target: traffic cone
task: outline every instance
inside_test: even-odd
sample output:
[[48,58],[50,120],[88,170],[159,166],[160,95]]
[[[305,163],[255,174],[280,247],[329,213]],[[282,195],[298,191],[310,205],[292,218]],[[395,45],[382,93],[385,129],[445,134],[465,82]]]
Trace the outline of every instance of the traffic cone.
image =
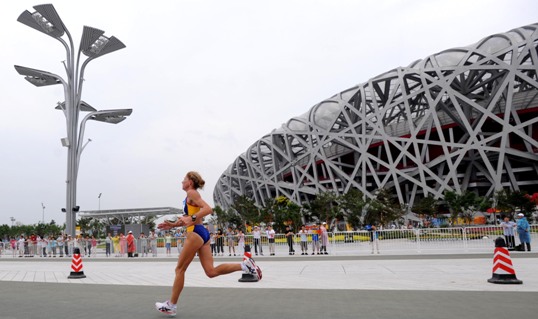
[[[247,272],[243,272],[242,277],[237,281],[242,282],[256,282],[260,280],[253,274]],[[244,254],[243,261],[247,259],[252,258],[251,249],[249,245],[245,245],[244,250],[245,251]]]
[[77,279],[86,278],[82,269],[83,268],[82,259],[80,255],[80,249],[78,248],[74,248],[74,250],[71,268],[73,270],[68,277],[70,279]]
[[498,237],[495,241],[495,247],[493,265],[493,273],[492,278],[488,279],[488,282],[492,283],[501,284],[522,284],[523,282],[517,279],[515,273],[510,256],[508,249],[506,248],[506,244],[504,238]]

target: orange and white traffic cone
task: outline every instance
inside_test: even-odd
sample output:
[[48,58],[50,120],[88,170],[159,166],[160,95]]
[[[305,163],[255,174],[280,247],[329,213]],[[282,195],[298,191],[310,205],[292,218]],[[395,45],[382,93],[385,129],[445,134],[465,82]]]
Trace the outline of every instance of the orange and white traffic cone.
[[506,247],[506,243],[502,237],[498,237],[495,241],[495,245],[496,247],[494,252],[493,267],[493,273],[492,278],[488,279],[488,282],[492,283],[501,284],[522,284],[523,282],[517,279],[515,272],[508,249]]
[[83,268],[82,259],[80,255],[80,249],[78,248],[74,248],[72,263],[71,268],[73,270],[68,277],[70,279],[77,279],[86,278],[83,271],[82,270]]
[[[260,280],[256,277],[256,276],[249,272],[243,272],[242,275],[242,277],[237,281],[242,282],[256,282]],[[247,260],[252,258],[251,249],[249,245],[245,245],[244,250],[243,262],[245,262]]]

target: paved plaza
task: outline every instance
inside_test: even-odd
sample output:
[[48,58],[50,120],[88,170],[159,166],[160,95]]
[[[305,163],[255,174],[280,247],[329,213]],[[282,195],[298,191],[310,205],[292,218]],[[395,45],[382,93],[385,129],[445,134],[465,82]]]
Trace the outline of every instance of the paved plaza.
[[[500,285],[486,282],[492,275],[492,254],[393,255],[353,256],[306,256],[260,257],[256,260],[264,272],[263,280],[255,283],[238,283],[241,273],[236,273],[211,279],[207,278],[196,258],[188,271],[177,318],[298,318],[443,318],[507,318],[517,316],[533,317],[538,311],[538,253],[513,252],[512,259],[517,277],[523,281],[523,285]],[[84,279],[69,279],[71,260],[67,258],[0,258],[0,319],[45,318],[167,318],[154,310],[153,303],[169,298],[176,258],[93,258],[83,258]],[[241,261],[240,257],[217,257],[215,263]]]

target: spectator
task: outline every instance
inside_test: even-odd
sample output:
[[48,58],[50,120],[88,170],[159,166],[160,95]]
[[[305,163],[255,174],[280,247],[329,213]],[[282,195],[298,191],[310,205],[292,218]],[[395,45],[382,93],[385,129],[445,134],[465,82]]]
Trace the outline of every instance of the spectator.
[[374,248],[377,252],[377,254],[379,254],[378,235],[375,224],[374,226],[373,224],[370,229],[370,240],[372,248],[372,249],[371,253],[374,254]]
[[237,236],[238,242],[238,252],[239,256],[242,256],[244,254],[245,240],[245,235],[242,230],[243,229],[239,229],[238,232]]
[[127,246],[127,250],[128,258],[130,258],[134,257],[134,253],[136,252],[136,248],[135,239],[133,234],[132,231],[129,231],[127,237],[126,236]]
[[10,242],[12,253],[12,257],[15,257],[17,252],[17,240],[13,237],[11,237]]
[[226,233],[227,244],[229,248],[229,256],[231,256],[232,250],[235,257],[236,255],[234,240],[235,234],[232,228],[233,227],[228,227],[228,229]]
[[527,251],[531,252],[530,237],[530,226],[526,218],[523,213],[518,213],[517,216],[518,220],[517,221],[517,230],[519,238],[521,243],[522,251],[525,251],[525,246],[526,244]]
[[165,236],[165,242],[166,254],[167,256],[171,256],[171,245],[172,237],[170,233],[171,232],[167,232]]
[[252,231],[254,243],[255,256],[256,255],[257,257],[258,253],[258,245],[259,247],[260,253],[263,257],[263,251],[261,243],[261,232],[258,226],[255,226],[253,232]]
[[38,235],[37,234],[36,241],[36,256],[39,255],[41,257],[43,257],[43,251],[42,246],[43,248],[43,243],[42,238]]
[[114,248],[115,256],[116,257],[120,257],[120,250],[121,252],[120,243],[120,239],[119,234],[115,234],[117,235],[112,238]]
[[97,253],[96,249],[97,245],[97,239],[92,234],[91,239],[91,245],[92,249],[94,252],[95,255]]
[[48,236],[47,241],[46,250],[47,248],[47,254],[49,258],[52,257],[53,246],[54,244],[52,239],[54,238],[52,236]]
[[218,228],[216,241],[217,247],[217,251],[220,257],[221,256],[224,254],[224,239],[223,230]]
[[126,236],[122,233],[120,233],[119,240],[120,257],[124,257],[125,254],[127,249],[127,245]]
[[58,257],[63,257],[64,253],[64,239],[63,235],[59,235],[56,240],[59,253],[60,256]]
[[301,255],[308,255],[308,253],[307,232],[305,225],[302,225],[300,230],[299,233],[300,237]]
[[24,256],[26,257],[30,256],[29,246],[30,238],[27,236],[23,237],[25,238],[24,245]]
[[82,255],[82,250],[84,253],[84,255],[85,257],[88,253],[87,248],[88,250],[88,247],[86,243],[86,239],[85,239],[84,235],[81,234],[78,238],[77,243]]
[[318,255],[320,254],[319,235],[319,230],[316,224],[313,224],[311,229],[312,237],[312,255],[316,254]]
[[503,229],[504,238],[505,236],[506,244],[508,249],[512,249],[515,248],[515,243],[514,230],[516,227],[516,223],[512,221],[511,221],[509,216],[504,216],[503,220],[504,221],[500,223],[500,227],[501,225]]
[[53,257],[56,257],[57,249],[57,242],[54,236],[50,235],[52,236],[49,236],[49,243],[51,252]]
[[185,237],[185,235],[182,227],[176,229],[174,236],[176,240],[176,247],[179,255],[181,252],[181,250],[183,245],[183,241]]
[[35,256],[37,253],[37,237],[33,232],[29,238],[29,252],[31,256]]
[[157,237],[155,233],[155,231],[151,231],[149,238],[151,249],[152,255],[153,257],[157,257]]
[[75,240],[71,237],[73,236],[69,235],[67,236],[68,248],[68,256],[71,256],[73,254],[75,246]]
[[89,235],[86,235],[84,244],[86,245],[87,249],[87,253],[88,257],[91,257],[91,252],[93,247],[91,237],[90,239]]
[[328,238],[327,223],[325,222],[323,222],[319,229],[320,236],[321,241],[321,245],[320,254],[324,254],[326,255],[328,254],[327,250],[328,242]]
[[47,257],[47,251],[48,241],[46,237],[47,236],[43,236],[41,240],[41,256],[43,257]]
[[212,232],[210,234],[210,242],[211,252],[212,256],[216,256],[216,245],[215,234],[216,233]]
[[70,236],[68,236],[65,234],[63,235],[64,249],[64,253],[67,257],[68,256],[70,255],[69,250],[69,240]]
[[286,228],[285,234],[289,250],[289,255],[294,255],[294,249],[293,244],[294,240],[294,233],[289,226],[286,226],[285,230]]
[[142,231],[139,237],[140,249],[140,257],[147,257],[148,255],[148,239]]
[[106,257],[110,257],[111,253],[111,249],[113,241],[110,233],[108,233],[106,238],[105,239],[105,253]]
[[24,235],[20,235],[20,237],[18,241],[18,245],[19,257],[23,257],[25,252],[24,249],[26,240],[25,239]]
[[267,227],[266,234],[267,234],[270,256],[274,256],[275,254],[275,232],[270,224]]

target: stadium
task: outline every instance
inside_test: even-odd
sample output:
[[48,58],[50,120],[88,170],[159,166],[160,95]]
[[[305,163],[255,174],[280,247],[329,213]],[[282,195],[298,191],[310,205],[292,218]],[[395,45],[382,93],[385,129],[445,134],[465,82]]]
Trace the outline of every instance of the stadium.
[[492,196],[497,190],[506,189],[533,193],[538,191],[538,23],[486,37],[473,45],[446,50],[414,62],[406,67],[398,67],[335,95],[315,105],[304,114],[293,118],[255,142],[228,167],[218,180],[213,193],[215,205],[228,209],[238,196],[247,196],[260,206],[264,206],[267,199],[284,196],[299,205],[307,203],[321,192],[332,191],[343,194],[354,187],[367,196],[374,199],[377,189],[389,189],[400,202],[411,206],[421,198],[428,196],[440,199],[446,191],[473,191],[482,196]]

